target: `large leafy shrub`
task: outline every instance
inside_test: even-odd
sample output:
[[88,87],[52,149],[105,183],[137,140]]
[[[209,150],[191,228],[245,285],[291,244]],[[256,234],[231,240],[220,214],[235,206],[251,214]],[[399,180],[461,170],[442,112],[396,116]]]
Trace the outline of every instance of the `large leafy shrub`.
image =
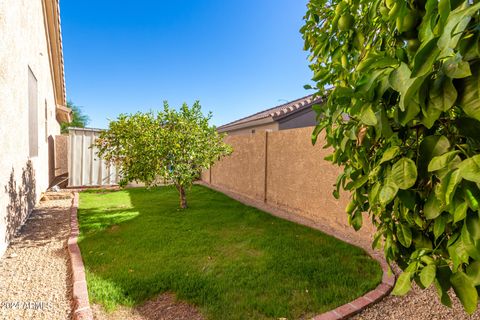
[[159,112],[138,113],[131,115],[122,114],[115,121],[111,121],[107,130],[103,131],[95,143],[99,150],[99,156],[108,162],[116,164],[120,168],[122,186],[131,181],[142,181],[148,186],[160,185],[166,179],[173,182],[179,192],[181,208],[187,208],[186,191],[199,176],[201,170],[209,167],[223,156],[230,154],[232,151],[231,147],[223,142],[223,135],[219,134],[214,126],[210,126],[211,113],[206,116],[202,114],[199,102],[195,102],[191,108],[185,103],[178,111],[172,108],[165,101],[163,111]]
[[395,261],[403,270],[393,292],[400,295],[408,292],[413,280],[423,288],[434,284],[443,303],[447,305],[452,304],[447,292],[452,286],[467,312],[471,313],[476,310],[480,283],[480,222],[479,215],[480,187],[480,48],[479,1],[455,1],[435,0],[419,1],[377,0],[373,1],[353,0],[342,1],[310,0],[302,31],[306,50],[310,50],[310,59],[318,94],[329,95],[326,104],[316,107],[318,114],[318,124],[313,134],[314,144],[321,130],[326,132],[326,144],[335,150],[329,159],[334,163],[344,167],[344,171],[338,178],[334,194],[338,196],[339,187],[351,192],[351,201],[346,210],[355,230],[362,226],[362,212],[368,212],[377,230],[372,246],[383,245],[385,257],[390,262]]

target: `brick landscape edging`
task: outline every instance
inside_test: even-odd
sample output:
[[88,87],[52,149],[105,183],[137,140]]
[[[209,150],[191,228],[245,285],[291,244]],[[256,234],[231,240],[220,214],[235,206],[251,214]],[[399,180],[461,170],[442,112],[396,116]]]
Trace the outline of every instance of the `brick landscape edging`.
[[70,259],[72,272],[73,292],[73,311],[72,320],[93,320],[93,314],[89,302],[85,272],[83,261],[81,255],[80,249],[77,242],[79,233],[79,228],[77,215],[79,199],[79,195],[78,192],[74,192],[71,209],[71,221],[70,219],[71,231],[68,241],[68,248]]
[[388,265],[381,253],[374,251],[367,246],[363,245],[359,245],[359,242],[335,232],[333,229],[328,229],[321,225],[315,223],[311,220],[288,212],[282,209],[260,201],[255,200],[217,186],[212,185],[203,181],[197,183],[217,191],[221,192],[238,201],[266,212],[278,217],[298,223],[321,231],[336,238],[355,246],[362,248],[374,259],[380,264],[383,273],[381,283],[375,289],[368,292],[364,295],[352,301],[337,308],[313,317],[312,320],[334,320],[347,319],[360,312],[366,308],[378,302],[390,293],[395,283],[395,277],[392,272],[390,276],[388,269]]

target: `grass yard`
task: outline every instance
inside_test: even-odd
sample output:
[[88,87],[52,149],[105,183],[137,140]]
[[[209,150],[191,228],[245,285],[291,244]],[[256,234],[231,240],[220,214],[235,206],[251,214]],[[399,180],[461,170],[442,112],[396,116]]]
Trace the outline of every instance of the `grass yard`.
[[194,186],[188,194],[189,208],[183,211],[178,210],[178,194],[172,186],[152,189],[135,188],[119,191],[91,190],[80,193],[79,219],[81,232],[79,243],[87,271],[87,281],[91,301],[102,305],[108,310],[114,310],[118,305],[135,306],[164,292],[174,292],[178,298],[195,305],[207,319],[274,319],[284,317],[291,319],[305,318],[334,308],[357,298],[381,282],[381,267],[362,250],[340,241],[321,232],[281,219],[240,203],[222,194],[201,186]]

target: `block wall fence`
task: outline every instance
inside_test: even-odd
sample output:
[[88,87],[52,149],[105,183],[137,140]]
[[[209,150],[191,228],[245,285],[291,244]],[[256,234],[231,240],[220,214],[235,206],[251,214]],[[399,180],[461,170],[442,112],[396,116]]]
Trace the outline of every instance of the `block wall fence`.
[[348,217],[345,212],[345,208],[349,201],[349,195],[343,191],[339,200],[335,199],[332,194],[334,183],[342,169],[323,159],[331,152],[323,147],[323,137],[319,137],[316,147],[311,144],[311,134],[314,127],[306,127],[297,129],[268,132],[260,132],[248,135],[234,135],[225,137],[225,142],[231,145],[234,150],[232,155],[224,158],[218,162],[211,168],[202,172],[202,181],[215,187],[232,192],[244,197],[263,202],[308,219],[341,233],[354,233],[363,240],[370,240],[374,232],[374,228],[370,222],[368,216],[364,216],[364,224],[361,230],[357,232],[348,224]]

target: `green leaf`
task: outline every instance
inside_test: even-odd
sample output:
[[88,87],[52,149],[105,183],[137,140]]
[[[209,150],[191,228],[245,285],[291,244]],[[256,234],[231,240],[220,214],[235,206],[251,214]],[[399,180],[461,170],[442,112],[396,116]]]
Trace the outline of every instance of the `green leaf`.
[[399,106],[402,112],[406,110],[406,106],[410,103],[413,96],[415,95],[425,79],[424,77],[419,77],[411,78],[411,72],[409,68],[406,64],[402,62],[398,68],[391,72],[389,78],[389,82],[392,88],[400,93],[400,102]]
[[398,192],[398,196],[401,201],[405,207],[411,210],[414,210],[417,202],[416,195],[414,191],[408,190],[401,190]]
[[448,139],[444,136],[435,135],[431,135],[426,137],[421,143],[419,152],[418,169],[420,177],[426,177],[427,173],[428,166],[433,157],[439,156],[448,152],[450,147],[450,143]]
[[377,124],[377,118],[375,114],[372,109],[372,105],[368,104],[363,107],[362,108],[360,115],[360,121],[365,124],[373,126]]
[[321,132],[321,131],[325,129],[326,125],[322,124],[317,124],[319,125],[315,126],[314,131],[312,133],[311,139],[312,145],[315,145],[317,141],[318,137]]
[[365,97],[369,100],[372,100],[374,97],[374,90],[378,82],[382,77],[386,70],[382,69],[376,69],[369,73],[363,74],[359,80],[356,84],[355,92],[359,92],[363,94],[361,95]]
[[413,242],[414,244],[416,249],[422,249],[420,248],[428,249],[432,249],[432,243],[430,239],[421,233],[419,233],[414,237]]
[[455,125],[458,129],[461,135],[471,138],[475,140],[480,141],[480,121],[478,121],[472,118],[468,117],[460,117],[462,118],[458,118],[455,122]]
[[431,220],[437,218],[442,212],[443,211],[441,203],[437,198],[434,192],[431,192],[424,207],[424,212],[425,218]]
[[453,263],[453,270],[456,271],[461,264],[464,263],[468,263],[469,259],[469,255],[467,251],[466,250],[465,245],[461,237],[459,237],[454,243],[447,248],[448,252]]
[[473,239],[475,241],[476,241],[480,240],[480,219],[479,215],[475,214],[476,215],[469,215],[465,224],[467,228],[469,233]]
[[435,240],[437,239],[444,233],[448,216],[444,215],[440,215],[436,220],[435,218],[434,227],[434,232]]
[[365,175],[361,177],[356,179],[353,185],[353,188],[356,189],[357,189],[362,186],[367,182],[369,177],[368,175]]
[[478,295],[477,291],[470,278],[464,273],[464,272],[460,271],[453,274],[450,279],[452,285],[455,292],[457,296],[461,302],[464,308],[467,313],[472,314],[476,310],[477,306],[478,299]]
[[398,66],[400,62],[396,59],[392,58],[388,56],[384,56],[386,57],[381,58],[376,61],[375,61],[370,65],[370,69],[378,69],[390,67],[394,67]]
[[462,57],[458,54],[454,57],[452,57],[446,60],[443,65],[443,69],[446,75],[450,78],[458,79],[467,77],[471,75],[472,75],[469,63],[465,61],[461,61]]
[[358,210],[353,214],[354,215],[349,217],[350,219],[350,223],[353,227],[355,231],[357,231],[361,228],[363,221],[363,219],[362,212]]
[[440,170],[446,168],[457,155],[460,151],[451,151],[439,156],[433,157],[428,166],[428,171],[430,172]]
[[359,63],[357,66],[356,71],[361,72],[370,69],[371,65],[375,63],[384,59],[385,59],[385,55],[383,55],[373,52],[370,51]]
[[[477,247],[477,241],[473,239],[472,240],[472,235],[469,230],[470,225],[470,221],[466,221],[463,226],[462,229],[461,234],[461,238],[465,248],[465,250],[471,258],[472,257],[474,260],[479,261],[480,259],[480,252]],[[467,226],[468,223],[468,228]]]
[[467,115],[470,117],[480,121],[480,63],[472,64],[472,76],[462,79],[459,86],[462,90],[460,93],[460,105]]
[[470,263],[466,270],[466,273],[473,285],[476,286],[480,285],[480,261],[475,261],[471,263]]
[[319,81],[323,79],[324,77],[328,75],[330,71],[327,69],[323,69],[318,70],[314,75],[312,79],[314,81]]
[[435,80],[429,92],[429,107],[437,109],[443,111],[448,111],[454,104],[457,98],[457,92],[451,78],[445,77],[440,77]]
[[404,106],[405,107],[405,111],[398,110],[398,119],[400,123],[404,126],[408,124],[411,120],[414,120],[416,116],[420,113],[421,109],[418,103],[415,99],[411,99],[409,103]]
[[469,1],[465,1],[464,4],[455,9],[456,10],[451,11],[446,20],[445,26],[437,44],[441,51],[441,57],[449,56],[458,43],[459,37],[464,30],[470,20],[470,17],[476,13],[480,8],[480,3],[469,6]]
[[391,181],[386,181],[388,182],[384,185],[382,187],[379,194],[379,199],[380,203],[384,206],[391,202],[395,197],[399,189],[397,185]]
[[379,241],[381,238],[383,234],[382,232],[376,232],[372,243],[372,249],[380,249],[381,246],[380,245]]
[[466,217],[468,207],[468,203],[464,201],[456,206],[454,212],[454,223],[455,223],[462,220]]
[[425,10],[426,12],[418,29],[419,39],[423,42],[427,42],[434,37],[433,31],[433,27],[435,23],[437,16],[436,12],[438,4],[438,0],[426,0]]
[[379,164],[389,161],[399,155],[400,151],[400,147],[396,146],[392,146],[394,147],[391,147],[384,152],[380,161]]
[[439,0],[438,6],[439,16],[440,14],[439,24],[444,25],[451,11],[450,2],[450,0]]
[[407,248],[409,248],[412,242],[412,235],[410,227],[407,226],[403,224],[398,224],[397,227],[397,238],[402,245]]
[[422,270],[420,274],[420,281],[422,285],[426,288],[428,288],[433,282],[435,278],[436,274],[436,267],[434,264],[430,264],[430,265],[425,266]]
[[373,204],[374,203],[376,202],[381,186],[381,184],[377,181],[373,186],[370,191],[368,195],[369,202]]
[[429,99],[427,99],[426,103],[422,110],[424,117],[422,121],[427,128],[431,128],[435,122],[440,116],[442,112],[448,111],[454,104],[457,98],[457,91],[451,79],[440,73],[437,77],[430,85],[428,95]]
[[377,117],[378,124],[377,125],[377,130],[380,130],[381,134],[386,138],[390,138],[393,134],[393,132],[390,125],[385,111],[383,107],[381,107],[379,112],[376,113]]
[[409,292],[411,288],[411,279],[412,273],[410,272],[403,272],[399,277],[392,292],[393,295],[402,296]]
[[410,77],[412,78],[419,77],[423,76],[431,72],[433,68],[433,65],[436,59],[440,52],[440,51],[437,45],[438,38],[434,38],[423,44],[418,50],[414,58],[414,62],[412,72]]
[[480,193],[477,186],[473,183],[469,182],[470,183],[465,183],[463,187],[464,197],[468,204],[469,208],[470,208],[474,211],[477,211],[480,207],[479,201],[480,199]]
[[440,189],[443,194],[445,206],[449,206],[451,202],[454,195],[456,189],[461,180],[461,177],[460,170],[454,170],[445,175],[440,184]]
[[442,303],[443,304],[449,307],[453,306],[452,305],[448,292],[451,286],[450,282],[450,278],[452,274],[451,269],[447,266],[445,267],[441,267],[437,268],[437,271],[436,278],[434,281],[435,286],[438,294]]
[[461,177],[466,180],[472,181],[478,183],[480,183],[480,155],[476,155],[476,156],[471,157],[464,160],[459,164],[458,169]]
[[403,190],[411,188],[415,184],[417,177],[417,169],[415,163],[410,159],[405,157],[402,158],[393,165],[392,170],[390,174],[390,178],[392,182],[393,182],[397,185],[399,189],[403,189]]

